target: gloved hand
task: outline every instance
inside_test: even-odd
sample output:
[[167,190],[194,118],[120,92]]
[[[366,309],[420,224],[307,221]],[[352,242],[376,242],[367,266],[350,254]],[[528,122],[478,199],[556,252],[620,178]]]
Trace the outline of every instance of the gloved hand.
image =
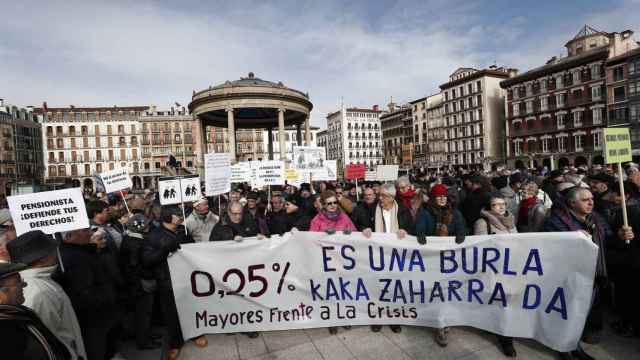
[[426,243],[426,238],[425,234],[418,234],[417,238],[417,242],[422,245],[425,245]]
[[459,234],[461,235],[456,235],[455,240],[456,244],[460,244],[464,242],[465,238],[465,235]]
[[345,235],[349,235],[353,232],[349,229],[345,229],[344,231],[343,229],[343,234]]
[[332,228],[330,228],[328,229],[324,232],[330,235],[332,235],[336,233],[336,230]]

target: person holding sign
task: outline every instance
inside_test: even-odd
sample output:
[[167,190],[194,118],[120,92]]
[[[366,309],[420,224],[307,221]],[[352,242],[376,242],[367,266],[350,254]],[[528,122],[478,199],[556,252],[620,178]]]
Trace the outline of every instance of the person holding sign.
[[[592,303],[582,336],[583,341],[590,344],[599,343],[600,333],[603,328],[603,292],[608,286],[608,277],[605,253],[605,245],[614,240],[615,236],[606,221],[598,214],[593,212],[594,200],[592,193],[587,189],[575,186],[566,191],[566,199],[565,206],[557,206],[553,208],[550,217],[544,222],[543,232],[581,231],[591,236],[593,241],[599,248],[597,260]],[[634,236],[632,228],[623,226],[617,233],[619,239],[625,241],[632,240]],[[571,354],[582,359],[583,354],[586,355],[580,346]]]

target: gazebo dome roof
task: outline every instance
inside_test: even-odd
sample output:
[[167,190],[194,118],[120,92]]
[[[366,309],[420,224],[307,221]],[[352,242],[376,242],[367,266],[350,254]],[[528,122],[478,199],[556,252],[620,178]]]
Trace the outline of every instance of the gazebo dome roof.
[[249,72],[248,77],[242,77],[238,80],[231,81],[227,81],[224,83],[213,87],[213,89],[221,88],[231,86],[237,87],[240,86],[262,86],[283,88],[286,86],[281,82],[276,83],[255,77],[254,72]]

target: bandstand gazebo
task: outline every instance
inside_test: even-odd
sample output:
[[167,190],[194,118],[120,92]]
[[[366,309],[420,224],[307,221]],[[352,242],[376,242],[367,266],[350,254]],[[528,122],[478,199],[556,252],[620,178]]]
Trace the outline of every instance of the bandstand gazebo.
[[304,124],[305,136],[305,145],[310,144],[310,133],[309,116],[313,106],[306,93],[287,87],[281,82],[276,83],[260,79],[249,73],[248,77],[233,81],[228,81],[224,83],[198,92],[194,91],[189,108],[192,115],[200,121],[203,151],[202,156],[206,153],[206,126],[228,127],[230,155],[233,162],[236,158],[236,142],[235,129],[241,128],[258,129],[266,129],[268,133],[268,147],[269,159],[273,159],[273,150],[272,131],[277,126],[280,155],[280,159],[286,159],[285,127],[296,126],[298,145],[302,145],[301,128]]

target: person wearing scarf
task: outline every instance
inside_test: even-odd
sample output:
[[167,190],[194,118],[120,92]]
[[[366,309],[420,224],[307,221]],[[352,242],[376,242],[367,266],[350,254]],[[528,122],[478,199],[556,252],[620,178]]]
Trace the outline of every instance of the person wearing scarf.
[[336,193],[330,190],[326,190],[320,194],[320,201],[322,205],[322,209],[318,213],[312,220],[309,231],[315,232],[338,231],[357,231],[357,230],[350,219],[340,208],[336,194]]
[[397,197],[397,201],[407,208],[411,208],[412,199],[416,195],[416,191],[412,188],[408,178],[405,176],[401,176],[397,181],[397,187],[398,191]]
[[[591,236],[592,240],[599,248],[596,264],[596,270],[591,308],[589,312],[581,340],[587,343],[598,343],[600,333],[603,327],[603,310],[602,291],[607,287],[608,279],[605,249],[608,242],[612,241],[616,238],[609,225],[597,213],[593,212],[594,200],[592,193],[587,189],[576,186],[567,190],[565,206],[554,206],[550,215],[543,224],[543,231],[548,232],[581,231]],[[631,228],[622,226],[616,236],[623,241],[631,241],[635,236]],[[563,353],[564,358],[572,357],[577,358],[589,358],[579,344],[577,348],[568,355]]]
[[[452,208],[448,201],[448,189],[446,185],[440,184],[435,184],[431,189],[427,208],[418,219],[416,226],[416,231],[419,237],[423,235],[426,236],[454,236],[458,239],[463,239],[467,232],[465,221],[461,213],[456,209]],[[439,328],[436,334],[435,341],[442,347],[448,346],[448,339],[449,327]]]
[[[516,228],[513,214],[507,212],[507,202],[502,196],[493,195],[490,200],[485,209],[481,210],[481,217],[474,223],[474,235],[510,234],[518,232]],[[500,346],[505,356],[510,357],[518,356],[513,343],[513,338],[500,335],[497,335]]]
[[[374,222],[374,230],[377,232],[396,234],[399,240],[405,238],[408,234],[415,235],[415,231],[414,222],[409,209],[395,201],[396,189],[393,184],[383,184],[379,191],[379,201],[375,211]],[[390,325],[391,330],[395,333],[401,332],[401,325]],[[362,233],[366,237],[371,237],[372,229],[363,229]],[[379,332],[382,326],[380,325],[371,325],[372,332]]]

